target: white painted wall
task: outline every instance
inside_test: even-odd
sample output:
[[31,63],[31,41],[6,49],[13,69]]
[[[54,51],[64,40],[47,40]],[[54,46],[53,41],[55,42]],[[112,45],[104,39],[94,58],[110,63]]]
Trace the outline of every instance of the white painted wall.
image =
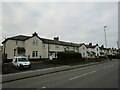
[[[36,36],[35,36],[31,38],[26,40],[25,42],[26,56],[28,57],[30,54],[30,58],[40,58],[40,56],[43,57],[43,48],[42,41]],[[38,51],[38,57],[32,57],[32,52],[34,51]],[[33,45],[33,40],[38,40],[38,45]]]
[[100,56],[100,50],[99,46],[97,46],[93,49],[96,54],[96,56]]
[[82,57],[87,57],[88,56],[87,53],[87,49],[85,45],[81,45],[79,48],[79,53],[81,53]]
[[24,42],[22,41],[18,41],[18,44],[16,44],[16,40],[9,40],[5,43],[4,43],[3,47],[5,44],[5,54],[7,54],[7,59],[13,59],[14,55],[14,49],[16,49],[18,47],[24,47]]

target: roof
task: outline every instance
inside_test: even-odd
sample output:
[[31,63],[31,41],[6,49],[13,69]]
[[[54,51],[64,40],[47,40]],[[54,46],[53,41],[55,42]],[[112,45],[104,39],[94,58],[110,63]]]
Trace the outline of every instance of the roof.
[[94,46],[88,45],[85,46],[88,48],[94,48],[98,45],[92,45]]
[[110,50],[112,48],[110,48],[98,47],[102,50]]
[[2,43],[2,44],[6,42],[8,40],[15,40],[24,41],[28,39],[29,38],[31,37],[29,36],[19,35],[17,36],[12,37],[5,39]]
[[82,43],[78,45],[81,46],[83,45],[86,46],[84,43]]
[[[81,46],[79,44],[68,42],[61,41],[53,40],[49,39],[41,38],[38,36],[36,36],[44,42],[42,43],[53,44],[61,45],[72,46]],[[34,36],[29,36],[19,35],[17,36],[12,37],[5,39],[2,43],[2,44],[6,42],[8,40],[15,40],[24,41]]]
[[53,44],[61,45],[74,46],[79,46],[79,44],[68,42],[60,41],[48,39],[43,38],[39,38],[44,42],[42,43]]

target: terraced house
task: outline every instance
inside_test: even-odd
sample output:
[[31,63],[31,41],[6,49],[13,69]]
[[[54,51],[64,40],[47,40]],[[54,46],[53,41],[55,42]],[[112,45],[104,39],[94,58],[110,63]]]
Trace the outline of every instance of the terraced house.
[[8,58],[6,59],[11,59],[15,56],[20,55],[24,55],[28,57],[30,59],[51,58],[57,58],[57,52],[65,52],[63,51],[70,52],[79,52],[79,44],[71,43],[67,42],[59,41],[59,37],[54,37],[54,40],[47,39],[43,38],[40,38],[36,32],[33,34],[31,35],[33,36],[26,36],[20,35],[12,37],[6,39],[2,42],[4,50],[3,48],[3,54],[6,54],[4,55]]
[[[37,33],[36,32],[31,35],[33,36],[29,36],[19,35],[5,39],[2,43],[3,45],[3,49],[2,53],[4,58],[9,59],[13,59],[14,56],[23,55],[27,56],[30,59],[43,59],[48,58],[52,59],[53,58],[57,58],[57,53],[60,52],[77,52],[81,53],[82,57],[95,57],[95,56],[99,57],[100,55],[100,49],[98,45],[99,44],[93,45],[91,44],[87,45],[83,44],[85,43],[79,44],[68,42],[61,41],[60,42],[59,37],[54,37],[54,39],[53,40],[49,39],[47,39],[39,37]],[[105,53],[104,51],[103,53]]]

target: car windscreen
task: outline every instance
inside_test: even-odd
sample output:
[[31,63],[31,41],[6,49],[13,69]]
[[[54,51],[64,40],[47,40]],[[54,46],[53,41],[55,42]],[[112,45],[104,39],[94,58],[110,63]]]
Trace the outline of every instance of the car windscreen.
[[26,62],[29,61],[25,58],[18,58],[18,61],[22,62]]

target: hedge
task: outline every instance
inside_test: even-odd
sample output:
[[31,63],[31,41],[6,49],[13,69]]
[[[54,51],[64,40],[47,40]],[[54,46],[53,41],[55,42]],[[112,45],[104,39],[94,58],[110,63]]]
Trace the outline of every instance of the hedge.
[[74,58],[75,59],[82,58],[81,53],[73,52],[58,52],[57,55],[58,59],[73,59]]

